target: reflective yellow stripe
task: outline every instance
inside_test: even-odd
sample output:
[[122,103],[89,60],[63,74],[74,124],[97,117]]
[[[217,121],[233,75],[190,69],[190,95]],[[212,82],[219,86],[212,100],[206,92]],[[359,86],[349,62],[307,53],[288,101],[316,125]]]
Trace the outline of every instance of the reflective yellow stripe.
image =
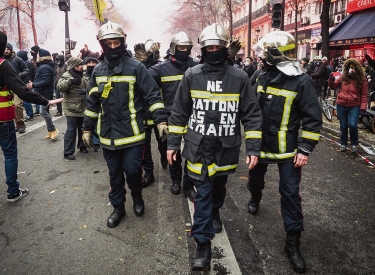
[[118,146],[128,144],[134,143],[142,140],[145,139],[145,133],[144,133],[130,137],[123,138],[114,140],[115,147],[116,146]]
[[100,142],[105,145],[110,146],[111,146],[111,140],[106,138],[104,138],[100,136]]
[[288,129],[288,127],[290,116],[291,108],[294,98],[289,98],[288,96],[285,100],[284,106],[284,110],[280,126],[280,130],[285,131],[289,130]]
[[14,101],[8,101],[6,102],[0,102],[0,108],[4,108],[9,107],[14,105]]
[[199,98],[212,100],[225,101],[239,101],[240,95],[241,94],[227,94],[213,93],[205,91],[195,90],[191,90],[191,97],[194,98]]
[[154,125],[154,121],[152,120],[148,120],[146,121],[147,125]]
[[274,159],[284,159],[294,157],[297,151],[298,150],[294,150],[294,152],[290,153],[282,153],[284,154],[279,153],[275,153],[260,151],[261,158]]
[[200,175],[202,172],[202,164],[198,163],[196,163],[194,164],[189,161],[187,161],[187,169],[191,171],[196,174]]
[[258,85],[257,88],[257,93],[263,93],[266,91],[263,90],[263,86],[262,85]]
[[98,118],[98,116],[99,114],[95,112],[91,111],[87,109],[85,109],[84,115],[91,118]]
[[101,76],[97,76],[95,80],[96,80],[96,84],[98,85],[103,82],[107,82],[111,81],[116,82],[128,82],[133,83],[131,82],[136,82],[136,77],[134,76]]
[[5,96],[10,96],[11,95],[10,91],[0,91],[0,96],[7,97]]
[[[134,135],[137,136],[141,133],[140,132],[137,121],[136,120],[136,114],[137,112],[134,106],[135,106],[134,101],[134,83],[136,82],[129,82],[129,87],[128,91],[129,95],[129,105],[128,105],[130,113],[130,118],[133,131]],[[127,77],[123,77],[120,79],[124,79]]]
[[161,82],[167,82],[178,81],[182,80],[183,76],[184,75],[176,75],[174,76],[165,76],[161,77]]
[[108,76],[98,76],[94,79],[96,80],[96,84],[98,85],[103,82],[107,82]]
[[286,131],[279,131],[278,134],[278,138],[279,152],[281,153],[285,153],[287,149],[286,147],[287,145],[286,135]]
[[279,89],[272,87],[268,87],[267,90],[267,94],[272,94],[278,96],[288,97],[295,98],[297,94],[297,92],[292,91],[283,89]]
[[312,132],[302,130],[302,138],[310,139],[312,140],[316,140],[318,141],[320,137],[320,134]]
[[92,93],[97,92],[98,92],[98,87],[93,87],[89,92],[89,97]]
[[253,138],[257,138],[261,139],[262,137],[262,132],[260,131],[246,131],[245,134],[245,139]]
[[212,176],[217,173],[215,172],[227,171],[232,170],[237,168],[237,164],[222,166],[218,166],[214,163],[208,166],[208,175],[211,176]]
[[188,129],[188,126],[185,126],[184,129],[183,133],[186,134]]
[[154,111],[157,109],[161,109],[164,108],[164,103],[156,103],[154,104],[149,107],[149,111],[153,112]]
[[[185,129],[186,127],[177,126],[169,125],[168,129],[169,131],[169,133],[179,134],[183,134],[185,133]],[[186,130],[187,132],[187,129]]]
[[293,49],[297,46],[293,43],[294,44],[289,44],[284,46],[280,46],[279,45],[278,50],[281,52]]

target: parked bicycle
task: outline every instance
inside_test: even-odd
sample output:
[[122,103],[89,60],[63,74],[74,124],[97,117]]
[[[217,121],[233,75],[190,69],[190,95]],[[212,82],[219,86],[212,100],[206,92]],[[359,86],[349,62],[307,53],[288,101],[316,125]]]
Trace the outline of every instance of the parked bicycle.
[[328,121],[332,121],[333,116],[337,116],[336,107],[336,97],[326,98],[319,97],[319,101],[321,106],[323,115],[325,116]]

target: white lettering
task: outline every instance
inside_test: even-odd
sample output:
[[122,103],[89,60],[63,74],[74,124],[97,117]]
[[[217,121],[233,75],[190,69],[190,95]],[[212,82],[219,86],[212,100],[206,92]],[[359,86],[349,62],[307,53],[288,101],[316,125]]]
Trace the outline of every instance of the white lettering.
[[222,88],[221,87],[222,81],[216,81],[216,91],[218,92],[222,92]]
[[228,114],[229,113],[221,113],[220,125],[221,124],[227,124],[227,120],[226,122]]
[[213,81],[208,81],[207,84],[207,91],[215,92],[215,82]]
[[222,101],[220,101],[219,104],[219,111],[221,111],[225,112],[226,110],[227,105],[226,102]]
[[236,113],[228,113],[228,119],[227,124],[229,124],[234,125],[235,123],[236,117]]
[[194,109],[200,110],[204,110],[203,105],[202,99],[197,99],[196,108]]
[[228,104],[228,108],[227,111],[230,112],[235,112],[236,106],[236,102],[234,101],[230,102],[230,101],[226,104]]
[[218,100],[213,100],[211,101],[212,103],[212,110],[216,110],[216,105],[218,102]]
[[230,125],[230,131],[229,135],[231,136],[235,135],[235,130],[234,132],[235,128],[235,125]]
[[216,129],[214,124],[210,124],[207,131],[206,135],[211,135],[211,134],[215,136],[217,136]]
[[204,123],[204,119],[205,113],[204,111],[197,111],[196,114],[197,118],[196,119],[197,123],[203,124]]

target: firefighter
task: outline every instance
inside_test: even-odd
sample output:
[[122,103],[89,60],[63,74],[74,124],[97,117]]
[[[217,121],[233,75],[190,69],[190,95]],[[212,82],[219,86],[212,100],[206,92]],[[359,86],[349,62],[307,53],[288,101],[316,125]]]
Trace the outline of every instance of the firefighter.
[[[263,114],[261,155],[257,166],[249,172],[249,179],[246,186],[252,195],[248,203],[248,212],[253,215],[257,214],[265,183],[264,178],[268,164],[277,164],[280,176],[279,185],[279,190],[281,194],[281,211],[284,221],[284,227],[287,234],[285,251],[290,259],[292,268],[297,272],[304,273],[306,269],[306,264],[300,252],[300,237],[303,230],[303,219],[299,189],[301,174],[301,167],[307,164],[309,156],[318,142],[322,123],[321,110],[312,80],[297,60],[289,57],[289,52],[295,48],[295,42],[292,35],[283,31],[275,31],[265,35],[258,43],[256,51],[266,66],[266,73],[259,75],[258,80],[254,87]],[[300,126],[302,131],[299,137]]]
[[194,200],[195,207],[194,218],[191,234],[197,244],[197,252],[192,264],[192,271],[209,271],[211,258],[211,241],[214,237],[216,229],[221,230],[222,222],[220,218],[219,209],[223,205],[226,193],[226,186],[228,175],[235,172],[238,164],[241,144],[241,122],[244,126],[246,145],[246,161],[251,169],[257,164],[261,141],[261,125],[262,121],[261,112],[247,74],[243,71],[228,65],[228,51],[230,40],[228,33],[220,26],[214,23],[203,30],[199,38],[202,55],[203,63],[187,69],[178,88],[174,101],[169,119],[169,128],[167,158],[170,165],[176,160],[180,150],[181,141],[183,136],[185,141],[182,156],[187,160],[187,170],[189,177],[193,179],[197,194]]
[[[167,60],[150,67],[148,70],[151,75],[160,87],[164,103],[167,116],[170,116],[176,92],[185,71],[189,68],[198,64],[190,56],[193,43],[189,36],[184,32],[180,32],[172,37],[169,49],[170,53]],[[172,181],[171,188],[171,193],[177,195],[181,193],[182,169],[182,160],[179,151],[176,156],[176,160],[169,167],[170,176]],[[183,183],[183,192],[192,202],[196,194],[191,180],[186,176],[184,176]],[[158,136],[158,147],[161,157],[161,163],[163,167],[167,167],[167,140],[162,141]],[[152,171],[145,170],[147,172],[152,173]]]
[[143,118],[145,112],[144,103],[153,114],[153,118],[161,135],[166,136],[168,131],[167,122],[164,110],[164,106],[160,93],[159,88],[142,63],[132,58],[126,50],[126,35],[122,27],[115,23],[109,21],[100,27],[97,38],[103,50],[103,54],[98,58],[102,61],[94,68],[88,88],[87,101],[83,126],[83,140],[88,148],[92,147],[92,142],[90,138],[96,124],[96,131],[99,136],[104,158],[109,169],[111,189],[109,193],[109,199],[115,209],[107,219],[107,226],[112,228],[117,226],[125,214],[126,193],[124,172],[133,201],[133,209],[136,215],[140,216],[144,214],[144,201],[142,197],[142,172],[141,167],[142,153],[145,136]]

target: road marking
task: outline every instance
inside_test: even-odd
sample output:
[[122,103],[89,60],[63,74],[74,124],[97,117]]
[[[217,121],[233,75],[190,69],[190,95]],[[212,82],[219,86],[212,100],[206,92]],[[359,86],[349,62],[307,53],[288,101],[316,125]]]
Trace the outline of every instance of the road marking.
[[[26,123],[26,132],[23,134],[17,134],[17,138],[20,138],[24,136],[28,133],[36,130],[44,126],[46,126],[46,123],[43,117],[43,121],[37,123],[31,126],[28,126]],[[52,121],[55,121],[65,116],[53,117],[52,115]]]
[[[212,242],[212,252],[211,271],[203,274],[216,274],[213,270],[215,266],[220,267],[221,271],[223,269],[227,270],[229,274],[242,274],[241,272],[230,243],[225,230],[224,223],[222,232],[216,234]],[[188,199],[190,213],[192,224],[193,222],[194,204]],[[220,258],[215,258],[216,254]],[[216,272],[218,270],[215,268]]]

